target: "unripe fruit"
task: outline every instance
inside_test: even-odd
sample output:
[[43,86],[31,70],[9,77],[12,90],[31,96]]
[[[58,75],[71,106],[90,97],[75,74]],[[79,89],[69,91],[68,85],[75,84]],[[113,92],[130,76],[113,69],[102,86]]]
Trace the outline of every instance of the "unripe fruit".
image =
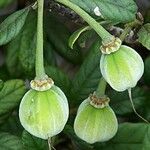
[[30,133],[35,136],[43,139],[47,139],[56,135],[62,131],[68,119],[69,111],[67,99],[63,92],[57,87],[53,85],[49,90],[43,91],[37,91],[32,89],[27,92],[23,98],[21,102],[19,112],[19,116],[22,126]]
[[[91,97],[83,101],[79,107],[76,118],[75,117],[74,128],[75,132],[77,136],[88,143],[92,144],[96,142],[102,142],[107,141],[113,137],[116,133],[118,128],[118,123],[115,115],[113,111],[108,104],[104,106],[105,103],[108,103],[104,101],[99,99],[95,100],[95,97],[93,101],[91,103]],[[102,107],[103,108],[97,107],[95,107],[95,105],[101,105]],[[93,100],[93,97],[92,99]]]
[[123,45],[122,45],[119,50],[115,52],[108,55],[106,54],[102,54],[100,62],[100,69],[102,74],[104,78],[109,84],[111,87],[117,91],[124,91],[131,88],[135,87],[138,81],[141,77],[143,75],[144,69],[144,64],[142,59],[138,53],[133,49],[127,46]]

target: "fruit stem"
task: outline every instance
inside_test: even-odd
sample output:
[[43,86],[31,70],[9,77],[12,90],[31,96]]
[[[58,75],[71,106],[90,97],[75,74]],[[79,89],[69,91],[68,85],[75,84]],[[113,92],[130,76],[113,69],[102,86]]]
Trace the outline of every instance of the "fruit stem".
[[103,77],[101,77],[100,81],[97,88],[96,93],[95,93],[98,98],[102,98],[101,97],[105,96],[105,94],[107,83]]
[[51,150],[51,138],[49,136],[48,140],[48,144],[49,150]]
[[109,43],[107,42],[113,41],[111,40],[115,37],[112,35],[106,30],[93,18],[87,13],[85,11],[75,4],[68,0],[55,0],[58,2],[64,5],[65,5],[73,10],[85,20],[91,27],[92,28],[93,28],[102,39],[104,43]]
[[149,123],[149,121],[144,118],[136,111],[133,101],[132,96],[131,89],[128,89],[129,98],[134,112],[137,116],[143,120],[144,122]]
[[120,40],[123,41],[125,40],[123,39],[125,39],[127,35],[132,29],[133,28],[137,26],[142,24],[139,20],[135,19],[134,21],[129,23],[125,25],[125,29],[124,30],[120,36]]
[[35,64],[36,71],[36,78],[39,79],[43,79],[45,75],[44,65],[43,52],[43,14],[44,0],[37,0],[38,11],[37,22],[37,37],[36,52],[36,63],[35,61],[36,65]]

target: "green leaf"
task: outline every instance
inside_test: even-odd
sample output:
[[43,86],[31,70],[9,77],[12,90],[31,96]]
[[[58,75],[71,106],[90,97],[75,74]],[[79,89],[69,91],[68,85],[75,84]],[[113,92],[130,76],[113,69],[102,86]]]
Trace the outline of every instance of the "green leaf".
[[1,91],[0,92],[0,115],[7,113],[11,111],[18,106],[21,99],[25,93],[26,91],[25,85],[23,81],[21,80],[10,80],[5,82],[3,87]]
[[[134,1],[134,0],[101,0],[69,0],[71,1],[79,6],[86,11],[91,15],[95,17],[98,17],[100,14],[100,17],[104,18],[105,20],[109,20],[113,22],[129,22],[134,20],[135,19],[135,15],[137,11],[137,7],[135,2]],[[97,8],[98,9],[98,15],[96,15],[97,13],[94,12],[95,8]]]
[[[111,100],[110,104],[115,112],[116,114],[121,115],[126,115],[132,113],[133,113],[133,109],[129,99],[128,93],[127,91],[123,92],[109,91],[111,92],[107,93],[109,97]],[[146,96],[145,91],[141,88],[137,87],[133,89],[132,90],[132,94],[133,100],[135,107],[137,110],[141,108],[144,104],[145,99],[146,101]]]
[[30,9],[30,7],[28,7],[26,8],[21,10],[14,13],[5,19],[0,25],[0,45],[3,45],[9,42],[13,39],[15,38],[22,28],[25,22],[27,16]]
[[68,43],[69,38],[71,35],[71,34],[67,27],[62,23],[55,17],[47,13],[47,16],[45,18],[45,28],[47,35],[49,41],[57,52],[66,59],[71,62],[75,64],[80,64],[82,60],[82,56],[81,51],[80,51],[78,46],[76,46],[74,47],[74,51],[71,50],[71,48],[69,48]]
[[43,140],[35,137],[30,134],[26,131],[24,129],[22,136],[22,140],[24,147],[25,150],[48,150],[48,145],[46,140]]
[[91,29],[91,27],[87,26],[85,27],[83,27],[77,30],[70,36],[69,41],[69,46],[72,50],[75,43],[81,34],[86,31]]
[[45,68],[47,75],[53,79],[55,83],[55,85],[61,88],[66,95],[69,95],[70,93],[71,85],[71,81],[67,75],[58,68],[50,66],[49,66]]
[[145,84],[150,86],[150,57],[147,57],[145,60],[145,67],[144,78]]
[[0,149],[3,150],[23,150],[23,146],[21,140],[16,136],[12,135],[8,133],[2,132],[0,132]]
[[77,104],[81,103],[81,100],[83,100],[88,97],[90,93],[91,93],[95,90],[98,85],[101,75],[99,66],[100,62],[100,56],[101,54],[99,48],[101,44],[102,43],[98,40],[91,46],[89,55],[87,57],[81,66],[80,69],[76,75],[73,81],[73,86],[71,90],[71,93],[73,97],[74,102],[73,100],[72,102]]
[[108,142],[101,144],[100,143],[96,145],[94,149],[97,150],[149,150],[150,148],[150,125],[145,123],[135,123],[137,124],[131,123],[124,123],[119,126],[119,129],[117,134],[113,139]]
[[24,69],[24,72],[30,73],[34,72],[35,58],[36,41],[36,26],[37,18],[36,20],[37,16],[36,13],[33,9],[29,14],[27,18],[23,28],[22,27],[22,32],[18,35],[20,38],[20,43],[18,43],[19,45],[19,60],[21,64],[23,69]]
[[148,23],[143,26],[142,27],[138,33],[139,39],[138,39],[141,44],[149,50],[150,50],[150,37],[149,39],[150,35],[150,23]]

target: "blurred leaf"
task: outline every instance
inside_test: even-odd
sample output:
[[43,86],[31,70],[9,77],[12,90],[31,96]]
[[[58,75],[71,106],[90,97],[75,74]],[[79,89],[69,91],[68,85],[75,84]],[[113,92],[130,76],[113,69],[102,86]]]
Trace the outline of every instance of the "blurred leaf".
[[0,90],[3,88],[4,84],[4,83],[1,79],[0,81]]
[[6,64],[5,64],[1,66],[0,69],[0,79],[4,81],[8,80],[10,78],[9,73],[7,69]]
[[150,10],[148,9],[146,9],[145,12],[144,17],[144,21],[145,23],[149,23],[150,21]]
[[[126,115],[130,113],[133,113],[133,109],[129,99],[128,93],[127,91],[123,92],[117,92],[113,90],[108,93],[109,98],[111,99],[111,103],[110,104],[112,107],[116,114],[121,115]],[[132,90],[132,94],[133,100],[135,107],[137,110],[141,108],[144,104],[144,102],[146,99],[146,94],[142,88],[137,87],[133,89]]]
[[90,93],[91,93],[95,90],[98,85],[101,75],[99,66],[100,62],[100,56],[101,54],[99,48],[101,44],[101,42],[99,41],[97,41],[91,46],[89,55],[85,58],[85,60],[81,66],[73,81],[73,87],[71,89],[71,93],[73,97],[73,100],[75,100],[71,102],[77,104],[81,103],[81,100],[83,100],[88,97]]
[[150,57],[147,57],[145,60],[145,66],[144,79],[145,82],[144,83],[150,86]]
[[124,123],[119,126],[119,129],[117,135],[111,140],[105,143],[101,144],[100,143],[95,146],[94,150],[149,150],[150,148],[150,125],[146,123],[135,123],[137,124],[129,123]]
[[[100,0],[69,0],[71,1],[79,6],[86,11],[91,15],[95,17],[103,18],[103,16],[105,20],[109,20],[113,22],[124,22],[122,23],[133,21],[135,19],[135,15],[137,11],[137,7],[135,2],[134,1],[134,0]],[[96,7],[98,10],[98,15],[96,15],[94,11],[95,9]]]
[[13,2],[13,1],[17,1],[15,0],[0,0],[0,8],[3,8],[7,6]]
[[11,111],[18,106],[21,99],[25,93],[26,91],[24,82],[21,80],[10,80],[5,82],[3,87],[1,91],[0,92],[0,115],[7,113]]
[[32,10],[29,14],[23,27],[22,32],[18,35],[20,38],[20,43],[18,43],[19,45],[19,60],[25,72],[26,72],[30,73],[34,71],[35,59],[36,40],[36,25],[37,19],[36,19],[37,17],[36,12]]
[[27,7],[27,8],[20,10],[7,17],[0,25],[0,45],[3,45],[9,42],[13,39],[15,38],[22,28],[25,22],[27,16],[30,9],[30,7]]
[[71,85],[71,81],[68,76],[64,73],[58,68],[50,66],[49,66],[45,68],[47,75],[53,79],[55,83],[55,85],[62,89],[65,94],[68,95],[70,94]]
[[75,148],[75,150],[88,150],[93,149],[93,146],[85,142],[78,138],[74,132],[73,128],[69,125],[66,125],[64,130],[63,131],[71,140]]
[[0,131],[3,131],[1,129],[2,125],[1,124],[3,124],[9,117],[10,113],[6,113],[6,114],[0,116],[0,127]]
[[146,99],[144,103],[144,105],[141,109],[141,112],[140,112],[144,118],[147,118],[145,119],[150,120],[150,108],[149,110],[150,106],[150,93],[148,88],[146,95]]
[[7,52],[6,57],[6,64],[8,71],[9,72],[11,76],[16,77],[18,77],[22,74],[23,70],[21,64],[19,62],[19,56],[20,44],[19,44],[21,40],[20,36],[17,36],[16,38],[9,43],[6,49]]
[[7,6],[16,0],[1,0],[0,3],[0,8],[3,8]]
[[3,150],[23,150],[23,146],[21,140],[16,136],[12,135],[8,133],[0,132],[0,149]]
[[18,136],[22,135],[22,131],[23,129],[20,123],[19,116],[18,117],[18,112],[13,112],[12,114],[10,113],[2,116],[7,116],[3,119],[5,119],[5,123],[1,124],[0,129],[1,132],[8,132],[14,135]]
[[51,43],[56,51],[65,58],[71,62],[75,64],[80,64],[82,60],[81,51],[75,45],[74,51],[69,48],[68,43],[69,38],[71,35],[71,34],[65,25],[62,23],[55,17],[49,14],[48,13],[45,19],[45,28],[47,33],[48,39]]
[[138,39],[141,44],[149,50],[150,50],[150,37],[149,39],[150,35],[150,23],[148,23],[143,26],[142,27],[138,33],[139,39]]
[[91,29],[91,27],[87,26],[85,27],[83,27],[77,30],[70,36],[69,41],[69,46],[72,50],[75,43],[81,34],[86,31]]
[[51,43],[46,41],[44,45],[44,57],[47,65],[55,65],[56,63],[56,61],[55,56],[56,58],[54,51],[53,47],[52,47]]
[[43,140],[35,137],[30,134],[26,131],[24,129],[22,136],[22,140],[24,147],[25,150],[48,150],[48,145],[46,140]]

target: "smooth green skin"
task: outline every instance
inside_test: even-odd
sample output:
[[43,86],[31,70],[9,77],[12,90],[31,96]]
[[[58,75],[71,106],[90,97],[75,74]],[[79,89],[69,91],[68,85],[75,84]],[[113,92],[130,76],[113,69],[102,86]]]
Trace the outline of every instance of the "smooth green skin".
[[32,89],[27,92],[23,98],[20,105],[19,111],[19,115],[20,121],[23,127],[31,134],[35,136],[43,139],[47,139],[56,135],[60,133],[63,129],[68,119],[69,113],[68,103],[66,98],[64,94],[58,87],[54,86],[52,88],[44,92],[32,90]]
[[114,90],[119,91],[124,91],[131,88],[135,87],[138,81],[142,76],[144,72],[144,64],[142,59],[140,55],[133,49],[127,46],[123,45],[122,45],[119,50],[115,52],[108,55],[106,55],[102,54],[100,61],[100,69],[102,74],[104,78]]
[[108,106],[107,106],[103,108],[96,108],[91,105],[90,104],[90,100],[88,99],[86,99],[80,106],[78,110],[77,115],[75,119],[74,126],[74,130],[77,136],[88,143],[92,144],[96,142],[102,142],[110,140],[116,133],[118,129],[118,124],[117,119],[112,109]]

